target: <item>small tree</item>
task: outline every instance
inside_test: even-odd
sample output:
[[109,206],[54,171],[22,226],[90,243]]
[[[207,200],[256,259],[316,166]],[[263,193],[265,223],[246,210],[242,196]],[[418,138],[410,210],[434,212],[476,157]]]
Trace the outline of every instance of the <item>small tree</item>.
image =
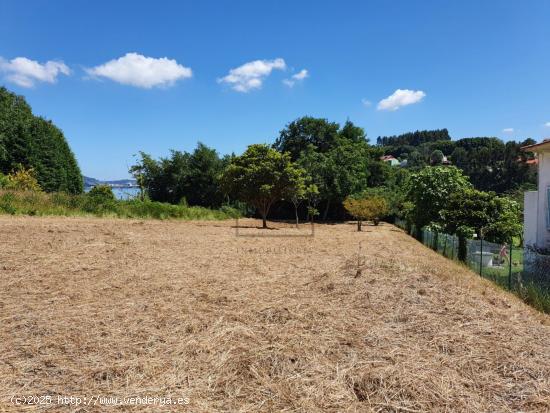
[[272,205],[275,201],[283,199],[296,190],[296,186],[303,185],[304,171],[293,164],[288,153],[281,153],[264,144],[255,144],[249,146],[243,155],[233,158],[230,164],[223,173],[220,180],[223,191],[239,200],[246,202],[255,207],[259,212],[262,218],[263,228],[267,228],[267,216]]
[[386,199],[380,196],[373,196],[368,198],[356,199],[349,196],[343,203],[344,207],[348,213],[357,219],[357,230],[361,232],[362,226],[362,220],[373,220],[374,225],[378,226],[380,217],[384,216],[388,211],[388,204]]
[[294,185],[290,186],[287,191],[286,198],[293,204],[295,212],[295,225],[297,229],[299,226],[298,207],[301,202],[305,199],[306,195],[306,186],[303,178],[301,179],[297,179]]

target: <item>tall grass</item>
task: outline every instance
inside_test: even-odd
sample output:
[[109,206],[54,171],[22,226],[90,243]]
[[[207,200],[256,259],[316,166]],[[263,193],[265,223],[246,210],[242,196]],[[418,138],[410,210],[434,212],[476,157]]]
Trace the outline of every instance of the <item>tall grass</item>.
[[192,220],[219,220],[237,217],[240,215],[239,211],[227,205],[217,210],[194,206],[168,204],[146,200],[117,200],[91,196],[87,194],[77,195],[72,195],[64,193],[45,193],[41,192],[0,190],[0,214],[44,216],[87,216],[133,218],[173,219]]

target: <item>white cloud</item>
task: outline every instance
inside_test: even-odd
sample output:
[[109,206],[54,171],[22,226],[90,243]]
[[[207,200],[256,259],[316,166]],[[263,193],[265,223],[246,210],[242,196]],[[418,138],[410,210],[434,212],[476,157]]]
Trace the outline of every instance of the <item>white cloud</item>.
[[550,129],[550,122],[546,122],[544,125],[545,127],[549,127]]
[[501,131],[504,133],[512,133],[514,132],[514,128],[505,128]]
[[361,99],[362,104],[366,107],[368,107],[372,106],[372,102],[366,99]]
[[302,81],[306,78],[309,77],[309,73],[307,69],[302,69],[301,71],[293,75],[292,75],[290,79],[284,79],[282,82],[287,86],[292,88],[297,82]]
[[405,89],[397,89],[394,93],[386,98],[381,100],[378,104],[377,109],[380,110],[384,110],[395,111],[401,107],[420,102],[426,95],[424,91],[416,91]]
[[48,61],[42,64],[36,61],[23,57],[18,57],[8,61],[5,60],[0,57],[0,72],[5,73],[5,77],[7,81],[14,83],[22,87],[33,87],[36,82],[40,82],[55,83],[58,75],[62,74],[67,75],[71,73],[70,69],[61,61]]
[[271,74],[272,70],[286,70],[286,64],[284,59],[280,58],[272,60],[258,60],[246,63],[241,66],[230,70],[228,75],[218,79],[218,83],[225,83],[231,86],[232,89],[239,92],[248,92],[251,90],[261,88],[264,79]]
[[120,58],[111,60],[103,64],[86,70],[89,75],[95,77],[103,77],[122,84],[149,89],[153,87],[165,87],[174,85],[176,81],[192,77],[192,70],[167,57],[159,58],[146,57],[137,53],[128,53]]

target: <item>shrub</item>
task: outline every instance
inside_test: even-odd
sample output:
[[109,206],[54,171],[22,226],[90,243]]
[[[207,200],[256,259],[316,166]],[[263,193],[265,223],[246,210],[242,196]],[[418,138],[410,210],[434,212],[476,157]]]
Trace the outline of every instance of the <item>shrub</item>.
[[6,192],[0,195],[0,212],[9,214],[13,215],[16,214],[17,210],[14,204],[15,204],[15,195],[10,192]]
[[113,192],[111,187],[107,185],[96,185],[89,191],[87,195],[94,198],[99,199],[106,201],[110,201],[115,200],[115,196]]
[[65,193],[51,193],[27,191],[14,191],[8,190],[0,191],[0,213],[36,215],[63,215],[68,216],[81,215],[110,216],[122,218],[134,218],[215,220],[232,218],[242,216],[238,210],[230,206],[226,206],[218,211],[202,207],[190,207],[137,199],[127,200],[116,200],[109,189],[100,188],[85,194],[73,195]]
[[8,177],[0,172],[0,189],[5,187],[7,185],[8,181]]
[[8,175],[3,186],[4,188],[19,191],[34,191],[38,192],[41,191],[41,188],[36,178],[35,178],[33,169],[26,169],[20,165],[19,168]]

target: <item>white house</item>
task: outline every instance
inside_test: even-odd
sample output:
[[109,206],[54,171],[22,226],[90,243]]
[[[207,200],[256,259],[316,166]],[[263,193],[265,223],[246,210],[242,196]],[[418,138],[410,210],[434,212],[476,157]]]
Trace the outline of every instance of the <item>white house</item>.
[[550,139],[547,139],[540,143],[521,148],[525,151],[537,153],[538,161],[538,191],[525,192],[524,217],[524,245],[531,246],[541,249],[550,249]]

